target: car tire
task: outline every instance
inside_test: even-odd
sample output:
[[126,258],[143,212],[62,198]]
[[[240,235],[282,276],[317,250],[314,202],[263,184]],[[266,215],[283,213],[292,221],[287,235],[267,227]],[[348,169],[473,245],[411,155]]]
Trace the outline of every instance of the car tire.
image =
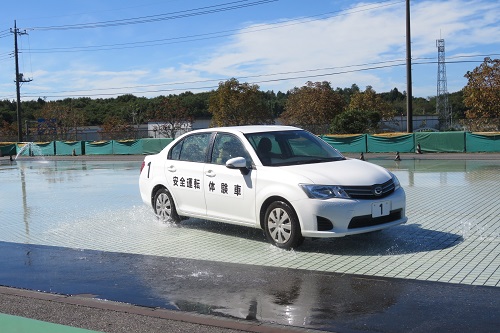
[[265,232],[267,240],[277,247],[288,250],[298,247],[303,242],[304,238],[301,233],[300,225],[294,210],[286,203],[282,201],[275,201],[269,205],[266,211],[265,218]]
[[153,202],[153,208],[156,215],[160,221],[165,222],[171,222],[178,223],[182,220],[177,213],[175,205],[171,195],[165,188],[160,188],[155,194]]

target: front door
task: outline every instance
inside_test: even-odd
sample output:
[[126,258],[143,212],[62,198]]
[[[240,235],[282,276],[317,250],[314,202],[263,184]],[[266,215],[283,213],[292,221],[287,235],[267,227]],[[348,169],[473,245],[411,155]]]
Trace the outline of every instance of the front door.
[[231,134],[223,133],[217,133],[209,163],[205,165],[204,176],[204,185],[205,199],[208,217],[221,221],[226,221],[231,223],[246,224],[255,224],[257,220],[256,216],[255,199],[256,170],[251,170],[245,176],[239,169],[230,169],[225,166],[226,161],[231,158],[238,157],[244,157],[247,161],[247,165],[250,166],[252,162],[249,156],[239,138]]

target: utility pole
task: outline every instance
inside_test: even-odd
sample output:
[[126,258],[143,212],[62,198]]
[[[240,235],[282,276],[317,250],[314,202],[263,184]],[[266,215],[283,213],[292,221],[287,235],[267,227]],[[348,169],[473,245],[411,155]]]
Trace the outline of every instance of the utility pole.
[[410,11],[410,0],[406,0],[406,58],[407,80],[407,112],[407,132],[412,134],[413,130],[413,121],[412,98],[413,100],[412,93],[412,81],[411,58],[411,46]]
[[17,104],[16,102],[17,111],[18,133],[18,142],[23,142],[22,123],[22,110],[20,94],[20,84],[24,82],[29,82],[33,80],[29,79],[24,79],[23,74],[19,72],[18,49],[17,36],[27,34],[26,30],[22,32],[17,29],[16,20],[14,22],[14,29],[10,29],[10,32],[14,34],[14,45],[15,51],[14,49],[16,77],[15,81],[16,85]]

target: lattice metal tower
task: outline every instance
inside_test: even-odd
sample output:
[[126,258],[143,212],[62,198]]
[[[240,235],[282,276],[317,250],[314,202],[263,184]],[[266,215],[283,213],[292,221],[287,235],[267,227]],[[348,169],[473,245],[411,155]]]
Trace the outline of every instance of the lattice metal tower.
[[436,108],[436,112],[439,116],[441,129],[447,129],[452,126],[451,119],[451,113],[448,102],[447,79],[446,75],[445,54],[445,43],[444,39],[436,39],[436,45],[438,49],[438,66],[437,85]]

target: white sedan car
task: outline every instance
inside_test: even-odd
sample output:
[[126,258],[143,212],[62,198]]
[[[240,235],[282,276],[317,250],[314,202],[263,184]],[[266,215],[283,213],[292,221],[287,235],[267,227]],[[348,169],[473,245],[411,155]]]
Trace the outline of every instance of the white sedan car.
[[184,218],[191,217],[229,223],[263,229],[268,240],[277,247],[289,249],[299,246],[306,237],[316,238],[337,237],[375,231],[406,222],[405,207],[405,194],[396,176],[384,168],[361,160],[345,158],[334,148],[316,136],[300,128],[285,126],[259,126],[215,127],[192,131],[181,136],[173,141],[158,154],[146,156],[141,169],[139,184],[142,200],[152,207],[157,216],[164,221],[180,222]]

